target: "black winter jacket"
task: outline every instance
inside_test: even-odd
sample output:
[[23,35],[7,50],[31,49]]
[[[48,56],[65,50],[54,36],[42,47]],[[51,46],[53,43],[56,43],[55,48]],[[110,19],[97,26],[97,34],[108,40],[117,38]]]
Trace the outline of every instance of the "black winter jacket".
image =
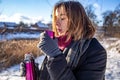
[[101,45],[98,41],[97,39],[94,38],[90,39],[85,39],[77,41],[72,41],[69,47],[65,48],[63,52],[62,52],[63,54],[58,56],[54,58],[50,58],[49,61],[46,56],[43,62],[41,67],[40,72],[39,80],[104,80],[105,75],[104,77],[106,66],[106,62],[107,58],[106,51]]

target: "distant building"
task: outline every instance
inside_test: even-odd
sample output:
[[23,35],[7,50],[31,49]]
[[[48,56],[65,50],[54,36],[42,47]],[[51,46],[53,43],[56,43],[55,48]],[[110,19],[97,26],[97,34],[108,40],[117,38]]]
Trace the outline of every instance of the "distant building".
[[42,30],[50,29],[50,27],[48,25],[41,22],[38,22],[36,23],[32,25],[31,24],[32,28],[33,28],[36,29],[34,28]]
[[20,25],[15,23],[16,22],[0,22],[0,33],[4,34],[5,32],[9,32],[7,33],[12,32],[30,32],[34,31],[32,32],[37,31],[35,32],[39,31],[38,32],[40,31],[49,30],[50,28],[48,25],[43,23],[39,21],[39,22],[36,23],[32,25],[27,26],[29,25],[25,26],[27,27],[22,27],[25,25],[21,26]]
[[0,22],[0,28],[4,28],[13,29],[18,26],[17,25],[15,22]]

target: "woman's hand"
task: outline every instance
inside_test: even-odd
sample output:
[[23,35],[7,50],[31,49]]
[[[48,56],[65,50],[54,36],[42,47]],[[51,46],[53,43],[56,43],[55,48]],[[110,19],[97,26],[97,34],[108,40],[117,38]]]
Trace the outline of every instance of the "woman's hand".
[[38,46],[43,52],[43,53],[47,55],[47,56],[54,57],[60,54],[61,54],[61,52],[58,47],[57,43],[52,39],[51,39],[47,33],[45,32],[44,32],[40,34],[40,41],[38,45]]

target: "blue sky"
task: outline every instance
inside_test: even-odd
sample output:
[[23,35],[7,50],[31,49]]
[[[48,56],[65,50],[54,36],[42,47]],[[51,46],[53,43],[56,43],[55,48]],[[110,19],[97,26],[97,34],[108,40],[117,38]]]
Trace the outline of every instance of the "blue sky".
[[[27,20],[31,20],[31,22],[34,21],[41,20],[45,22],[49,22],[51,19],[51,17],[50,17],[54,4],[58,1],[60,0],[0,0],[0,13],[1,11],[0,17],[0,21],[21,21],[17,19],[19,19],[23,20],[22,18],[26,19],[26,21],[27,23]],[[89,4],[93,4],[95,8],[95,12],[98,16],[98,19],[102,19],[101,13],[107,10],[114,10],[116,6],[120,3],[120,0],[76,0],[79,1],[84,5],[82,6],[87,6]]]

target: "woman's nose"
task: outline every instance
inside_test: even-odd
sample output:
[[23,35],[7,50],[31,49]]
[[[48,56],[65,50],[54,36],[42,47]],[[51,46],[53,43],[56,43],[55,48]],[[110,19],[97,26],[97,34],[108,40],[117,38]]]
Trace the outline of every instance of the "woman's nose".
[[56,21],[56,25],[59,26],[60,26],[60,20],[58,18]]

